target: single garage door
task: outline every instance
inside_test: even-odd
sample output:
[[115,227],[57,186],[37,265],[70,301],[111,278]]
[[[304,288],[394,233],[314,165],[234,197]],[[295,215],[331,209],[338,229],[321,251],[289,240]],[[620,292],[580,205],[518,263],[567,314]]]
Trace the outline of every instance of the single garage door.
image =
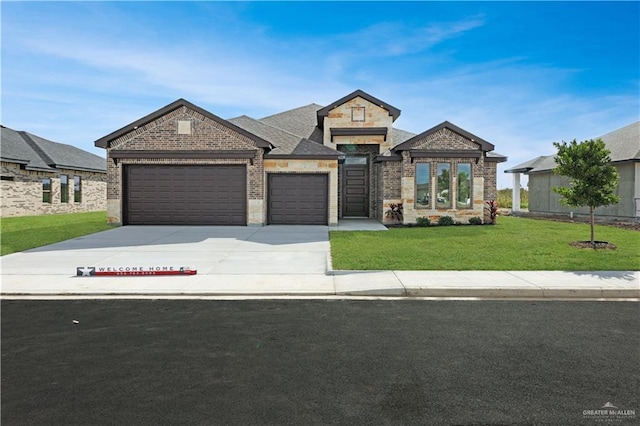
[[268,223],[273,224],[295,224],[326,225],[328,210],[328,175],[324,174],[269,174],[268,183]]
[[246,225],[246,173],[245,166],[219,166],[129,165],[125,167],[125,183],[124,187],[125,201],[124,208],[125,224],[138,225]]

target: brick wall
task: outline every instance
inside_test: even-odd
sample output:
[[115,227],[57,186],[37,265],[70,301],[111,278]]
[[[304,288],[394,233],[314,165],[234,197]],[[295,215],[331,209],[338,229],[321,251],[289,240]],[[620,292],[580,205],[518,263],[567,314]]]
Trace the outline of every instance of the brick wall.
[[[123,167],[129,164],[217,165],[228,164],[245,164],[247,169],[247,179],[248,213],[255,209],[257,204],[251,201],[264,200],[264,181],[263,148],[257,148],[254,141],[238,132],[185,107],[181,107],[111,142],[109,153],[119,150],[156,150],[165,151],[176,150],[180,151],[189,150],[248,150],[255,151],[253,161],[244,158],[230,159],[200,158],[196,159],[164,158],[154,158],[151,153],[148,158],[108,160],[108,203],[109,221],[113,223],[121,223],[122,213],[122,175]],[[191,134],[178,134],[178,121],[190,121]]]
[[401,201],[401,187],[402,165],[402,161],[384,161],[376,164],[376,173],[378,176],[378,182],[377,213],[376,218],[381,221],[384,221],[384,216],[386,211],[391,203],[396,203]]
[[411,147],[413,149],[434,149],[439,150],[444,149],[459,150],[464,149],[477,150],[480,145],[446,128],[444,128],[430,134],[425,137],[414,142]]
[[[490,162],[486,161],[484,169],[484,201],[493,200],[497,199],[497,162]],[[490,221],[488,210],[484,207],[484,221]],[[483,206],[487,206],[484,203]]]
[[[72,213],[95,211],[101,211],[106,209],[106,200],[107,176],[103,173],[96,173],[63,169],[55,173],[33,171],[21,169],[18,164],[1,162],[1,176],[14,180],[0,180],[0,187],[1,194],[0,207],[1,217]],[[43,188],[42,183],[43,178],[51,178],[51,203],[43,203],[42,198]],[[60,175],[67,175],[69,196],[66,203],[61,202],[61,194]],[[74,176],[81,176],[82,192],[81,203],[74,202]]]
[[[470,217],[483,216],[484,202],[487,198],[487,188],[493,188],[493,194],[496,194],[495,169],[495,163],[485,163],[484,158],[477,159],[460,157],[414,158],[412,162],[410,151],[402,151],[403,159],[401,169],[401,189],[405,223],[414,223],[418,217],[428,217],[433,221],[437,221],[440,216],[451,216],[456,220],[466,223]],[[435,200],[437,196],[434,183],[437,182],[437,163],[450,163],[451,179],[450,185],[451,208],[439,208],[433,204],[426,206],[417,204],[415,198],[415,169],[417,163],[430,163],[430,199]],[[442,129],[419,140],[412,144],[412,149],[453,150],[478,150],[479,145],[447,129]],[[462,163],[471,164],[472,175],[471,190],[472,204],[468,207],[457,207],[456,203],[457,193],[457,165]],[[488,164],[489,170],[484,169]],[[487,177],[494,180],[487,181]]]

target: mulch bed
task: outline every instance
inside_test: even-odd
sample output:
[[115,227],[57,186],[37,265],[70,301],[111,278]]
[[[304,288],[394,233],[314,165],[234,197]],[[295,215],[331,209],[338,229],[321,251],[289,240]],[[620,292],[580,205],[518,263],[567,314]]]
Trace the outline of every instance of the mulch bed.
[[[589,217],[578,217],[570,218],[569,216],[561,215],[552,215],[536,214],[522,213],[517,216],[529,218],[559,222],[572,223],[589,223]],[[596,225],[601,225],[636,231],[640,231],[640,221],[629,221],[603,220],[601,217],[596,220]],[[508,216],[512,215],[510,210],[505,209],[501,211],[500,215]]]
[[594,241],[594,245],[589,241],[575,241],[569,244],[575,247],[581,248],[601,250],[601,249],[608,250],[616,250],[617,247],[611,243],[600,241]]

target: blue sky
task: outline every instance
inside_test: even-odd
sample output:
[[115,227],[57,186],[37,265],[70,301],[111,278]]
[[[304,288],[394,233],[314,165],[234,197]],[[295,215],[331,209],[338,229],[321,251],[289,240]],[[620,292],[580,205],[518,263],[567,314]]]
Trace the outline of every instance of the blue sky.
[[499,166],[499,188],[511,187],[511,177],[501,171],[535,157],[554,153],[553,141],[594,138],[640,119],[640,6],[636,2],[138,2],[24,2],[2,1],[2,97],[1,124],[104,155],[104,150],[94,147],[93,141],[182,97],[226,119],[243,114],[258,118],[311,103],[325,105],[359,88],[403,111],[395,127],[418,133],[447,120],[496,145],[496,151],[510,158]]

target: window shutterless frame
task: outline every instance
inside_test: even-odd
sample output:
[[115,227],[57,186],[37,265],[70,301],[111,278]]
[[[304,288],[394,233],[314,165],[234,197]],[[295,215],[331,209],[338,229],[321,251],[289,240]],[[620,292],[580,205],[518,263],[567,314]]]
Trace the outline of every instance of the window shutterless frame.
[[430,181],[430,169],[431,171],[430,163],[419,162],[415,164],[415,168],[416,200],[416,207],[428,207],[430,204],[430,196],[431,190]]
[[61,189],[60,199],[61,203],[68,203],[69,199],[69,193],[68,176],[66,175],[61,175],[60,178],[60,191]]
[[52,203],[51,194],[51,179],[49,178],[43,178],[42,181],[42,202],[45,203],[51,204]]
[[79,203],[82,201],[82,184],[81,177],[79,176],[74,176],[74,202]]
[[451,163],[437,163],[437,181],[436,200],[436,204],[437,208],[451,208]]
[[472,167],[470,163],[457,163],[457,185],[456,208],[472,208],[472,196],[471,173]]

